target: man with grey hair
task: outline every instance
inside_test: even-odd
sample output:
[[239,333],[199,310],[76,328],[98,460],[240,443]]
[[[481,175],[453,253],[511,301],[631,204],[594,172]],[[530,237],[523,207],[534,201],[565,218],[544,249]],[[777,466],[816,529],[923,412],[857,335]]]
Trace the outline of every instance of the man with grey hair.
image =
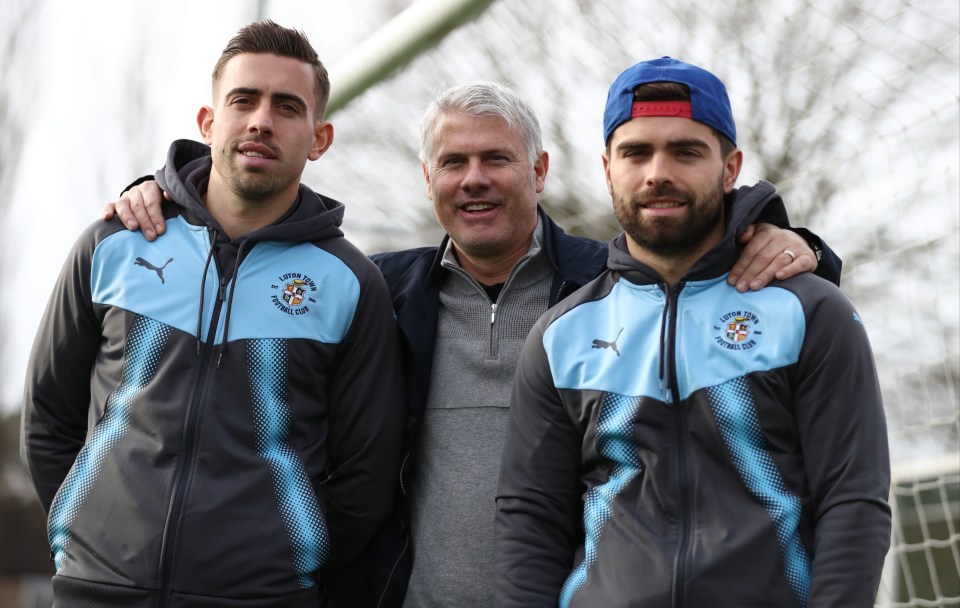
[[[493,602],[493,532],[494,500],[514,370],[528,330],[543,312],[597,276],[605,267],[607,244],[565,234],[537,204],[537,195],[543,190],[549,166],[536,116],[528,104],[507,87],[491,82],[471,82],[441,92],[426,111],[422,125],[420,156],[428,196],[447,235],[438,246],[373,255],[390,288],[398,321],[406,340],[408,432],[400,481],[400,506],[362,558],[330,588],[329,605],[426,606],[491,606]],[[748,249],[739,277],[747,282],[813,270],[817,259],[803,237],[764,224]],[[130,226],[159,224],[163,219],[148,213],[159,199],[159,190],[145,183],[122,198],[117,211]],[[840,262],[826,249],[819,271],[837,280]]]

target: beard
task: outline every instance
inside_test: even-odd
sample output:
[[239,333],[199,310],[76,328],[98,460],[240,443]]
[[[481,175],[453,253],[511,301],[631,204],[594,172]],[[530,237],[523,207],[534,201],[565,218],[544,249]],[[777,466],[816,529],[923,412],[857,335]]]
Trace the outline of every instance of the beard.
[[285,189],[293,179],[299,181],[302,168],[291,166],[284,162],[280,151],[261,139],[254,139],[258,143],[270,147],[275,157],[279,162],[277,167],[271,170],[242,167],[236,156],[241,141],[229,143],[219,154],[213,154],[213,160],[215,167],[227,186],[237,195],[248,200],[260,200],[269,198]]
[[[661,185],[628,197],[617,191],[613,191],[614,210],[618,220],[625,233],[642,248],[662,256],[682,256],[694,252],[723,219],[724,208],[723,175],[721,174],[714,188],[697,194],[669,185]],[[679,199],[689,211],[686,218],[670,217],[644,217],[642,211],[648,200],[657,197],[669,197]]]
[[237,172],[230,172],[225,177],[225,181],[232,191],[242,198],[249,200],[259,200],[268,198],[281,191],[284,185],[283,181],[275,174],[270,175],[263,173],[248,172],[244,175]]

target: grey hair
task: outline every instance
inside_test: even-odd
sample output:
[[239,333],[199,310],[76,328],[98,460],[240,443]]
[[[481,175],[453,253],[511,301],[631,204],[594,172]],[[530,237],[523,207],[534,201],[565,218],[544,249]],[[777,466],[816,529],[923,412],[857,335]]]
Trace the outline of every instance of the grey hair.
[[483,81],[474,81],[455,86],[439,93],[426,110],[421,125],[421,141],[419,155],[421,162],[428,163],[433,151],[435,136],[435,129],[438,118],[444,113],[457,112],[476,117],[487,116],[497,116],[505,120],[510,127],[517,129],[526,147],[532,165],[543,150],[540,125],[532,108],[512,90],[495,82]]

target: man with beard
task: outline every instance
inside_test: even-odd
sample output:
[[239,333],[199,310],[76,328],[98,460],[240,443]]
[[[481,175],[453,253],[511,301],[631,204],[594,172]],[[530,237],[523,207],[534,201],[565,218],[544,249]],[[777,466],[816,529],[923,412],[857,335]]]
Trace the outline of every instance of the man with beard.
[[201,108],[196,120],[205,143],[175,141],[156,180],[171,196],[163,208],[167,224],[163,237],[149,243],[117,222],[96,222],[79,238],[55,286],[30,357],[25,394],[21,451],[48,519],[57,606],[206,606],[317,607],[330,572],[354,558],[392,511],[404,416],[399,338],[387,287],[375,264],[344,239],[340,227],[344,206],[299,183],[305,164],[322,156],[333,140],[333,126],[323,119],[330,89],[326,70],[303,34],[266,20],[246,26],[229,42],[213,72],[213,102]]
[[743,161],[724,84],[709,72],[669,57],[629,67],[611,86],[604,116],[606,181],[623,234],[610,243],[608,271],[541,317],[532,329],[518,364],[498,490],[495,535],[496,600],[499,607],[576,606],[872,606],[890,534],[889,463],[884,416],[871,350],[860,317],[835,286],[808,273],[775,283],[761,291],[740,293],[725,281],[739,250],[736,239],[762,209],[783,206],[771,184],[733,188]]

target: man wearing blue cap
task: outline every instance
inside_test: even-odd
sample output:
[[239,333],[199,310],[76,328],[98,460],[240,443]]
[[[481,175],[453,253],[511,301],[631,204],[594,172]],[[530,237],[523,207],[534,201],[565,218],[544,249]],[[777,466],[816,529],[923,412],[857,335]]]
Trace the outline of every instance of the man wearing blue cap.
[[709,72],[669,57],[637,64],[621,74],[610,89],[604,117],[604,168],[616,215],[625,232],[610,244],[608,271],[541,317],[530,333],[518,365],[498,491],[495,539],[498,606],[678,606],[872,606],[890,536],[889,461],[884,416],[872,354],[860,316],[834,285],[808,274],[781,281],[759,292],[740,293],[724,280],[738,254],[737,236],[761,211],[784,206],[770,183],[734,188],[743,161],[724,84]]

